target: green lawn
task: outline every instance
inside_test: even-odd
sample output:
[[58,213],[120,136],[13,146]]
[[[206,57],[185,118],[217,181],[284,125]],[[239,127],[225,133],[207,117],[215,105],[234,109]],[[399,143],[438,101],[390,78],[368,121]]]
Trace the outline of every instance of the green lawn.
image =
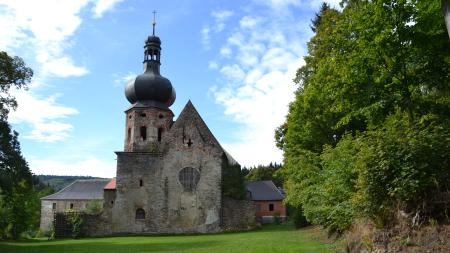
[[71,239],[47,241],[48,240],[30,240],[18,242],[0,242],[0,252],[5,253],[13,253],[18,252],[29,253],[33,252],[54,253],[70,253],[74,252],[83,253],[93,252],[97,253],[108,252],[106,253],[125,252],[135,253],[142,252],[179,252],[212,253],[231,252],[235,253],[242,252],[248,253],[255,252],[274,253],[278,252],[286,253],[290,252],[294,253],[307,252],[335,252],[336,243],[327,243],[318,239],[317,230],[308,229],[294,230],[292,226],[288,225],[268,225],[257,231],[234,233],[227,233],[207,235],[175,236],[143,236],[115,237],[80,239],[75,240]]

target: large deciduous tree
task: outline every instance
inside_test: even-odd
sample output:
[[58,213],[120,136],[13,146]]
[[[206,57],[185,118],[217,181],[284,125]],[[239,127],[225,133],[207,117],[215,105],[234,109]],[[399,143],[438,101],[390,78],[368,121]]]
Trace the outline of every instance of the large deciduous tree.
[[[309,221],[328,226],[332,230],[341,231],[347,228],[356,216],[363,214],[382,224],[389,220],[393,206],[402,206],[406,211],[426,213],[425,208],[429,210],[440,209],[434,204],[444,202],[446,191],[450,190],[447,171],[449,159],[445,154],[450,153],[450,46],[439,0],[379,0],[375,1],[347,0],[342,2],[343,9],[339,11],[324,4],[314,20],[312,27],[315,35],[308,44],[308,54],[305,58],[306,64],[298,70],[295,81],[299,84],[295,100],[290,106],[286,123],[278,128],[275,135],[279,146],[284,150],[284,171],[288,203],[302,207]],[[437,217],[442,214],[437,211],[426,214]]]
[[21,233],[31,227],[36,215],[36,203],[35,194],[33,187],[32,175],[27,163],[21,153],[18,138],[18,132],[12,131],[7,119],[8,113],[11,109],[15,109],[17,105],[15,98],[10,93],[10,88],[26,88],[28,83],[31,79],[33,73],[31,69],[27,67],[21,58],[17,57],[11,57],[5,52],[0,52],[0,201],[0,212],[2,215],[0,222],[0,238],[11,237],[15,239],[19,237]]

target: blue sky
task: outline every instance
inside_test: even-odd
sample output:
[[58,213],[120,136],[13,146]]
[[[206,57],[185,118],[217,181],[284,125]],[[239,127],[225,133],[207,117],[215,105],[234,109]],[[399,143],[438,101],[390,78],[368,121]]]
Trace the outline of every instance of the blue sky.
[[[130,106],[124,95],[124,87],[128,80],[142,72],[143,48],[145,38],[151,33],[152,11],[157,10],[156,34],[162,39],[161,74],[170,79],[177,92],[177,99],[171,108],[176,117],[190,98],[219,141],[242,165],[249,166],[282,161],[282,153],[274,145],[274,129],[284,122],[289,102],[293,100],[296,87],[292,81],[296,70],[304,63],[302,59],[306,52],[306,43],[312,35],[309,26],[322,1],[312,0],[226,0],[132,1],[110,0],[42,0],[38,1],[0,0],[0,50],[22,57],[35,73],[28,91],[13,91],[19,103],[18,109],[8,119],[19,133],[23,153],[35,174],[114,176],[116,163],[114,151],[123,150],[125,118],[124,111]],[[330,0],[331,5],[337,5],[338,0]]]

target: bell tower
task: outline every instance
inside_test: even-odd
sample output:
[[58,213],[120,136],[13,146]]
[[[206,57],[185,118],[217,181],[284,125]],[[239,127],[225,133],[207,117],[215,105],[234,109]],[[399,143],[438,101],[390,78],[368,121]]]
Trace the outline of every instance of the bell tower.
[[158,152],[161,143],[164,138],[165,134],[170,128],[173,121],[174,113],[168,108],[174,103],[176,96],[175,90],[172,86],[171,82],[160,74],[161,45],[161,41],[159,37],[155,36],[155,27],[156,23],[154,19],[153,24],[153,33],[145,40],[144,53],[144,60],[143,62],[144,72],[131,81],[126,85],[125,92],[126,97],[131,104],[131,107],[125,111],[126,115],[126,127],[124,149],[125,152]]

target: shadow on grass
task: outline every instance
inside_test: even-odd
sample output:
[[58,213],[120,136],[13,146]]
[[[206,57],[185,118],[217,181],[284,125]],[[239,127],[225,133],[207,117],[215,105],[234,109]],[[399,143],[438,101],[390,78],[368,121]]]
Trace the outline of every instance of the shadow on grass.
[[110,242],[106,241],[102,242],[85,240],[63,240],[58,242],[68,242],[66,243],[51,244],[34,241],[37,243],[14,243],[0,244],[0,252],[17,253],[33,253],[37,252],[54,253],[86,253],[93,252],[97,253],[108,252],[106,253],[115,252],[138,252],[142,253],[149,252],[182,252],[191,250],[194,252],[199,249],[213,247],[220,245],[220,241],[200,241],[178,242],[147,242],[143,243],[138,241],[122,243],[119,238],[118,242]]

